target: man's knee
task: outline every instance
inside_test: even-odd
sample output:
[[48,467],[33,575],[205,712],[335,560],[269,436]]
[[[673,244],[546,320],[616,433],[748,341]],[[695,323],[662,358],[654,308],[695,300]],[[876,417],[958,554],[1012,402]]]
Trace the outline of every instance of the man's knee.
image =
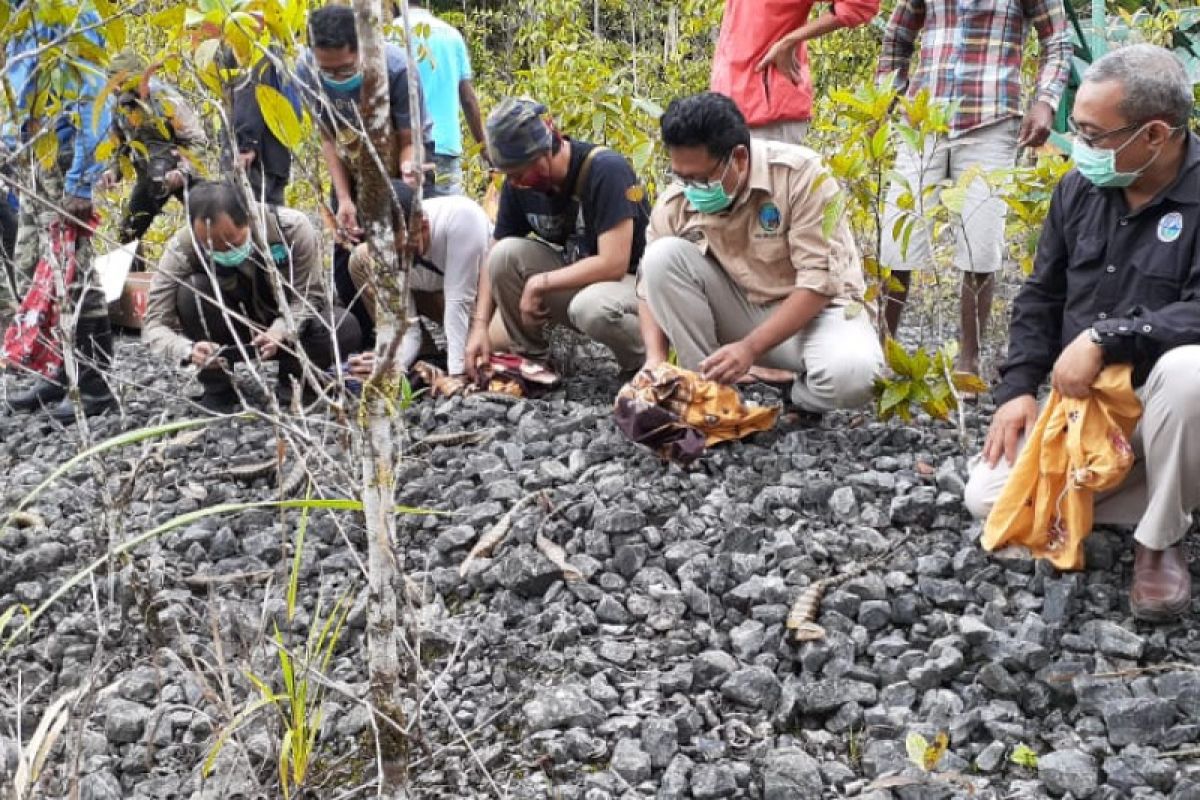
[[1174,348],[1163,354],[1152,371],[1148,384],[1148,391],[1155,400],[1162,399],[1167,407],[1174,413],[1186,414],[1189,418],[1200,419],[1200,345],[1187,345]]
[[592,338],[602,338],[605,331],[611,330],[612,326],[626,323],[631,315],[630,301],[616,296],[612,286],[596,284],[580,290],[571,301],[568,307],[568,316],[572,326]]
[[521,269],[524,261],[530,253],[532,248],[545,246],[527,239],[515,237],[507,237],[497,241],[490,250],[487,259],[487,267],[493,286],[508,281],[512,276],[521,274]]
[[981,459],[971,470],[965,487],[963,502],[966,509],[977,520],[985,520],[990,512],[998,496],[997,481],[991,468]]
[[647,245],[640,263],[639,276],[648,293],[654,295],[667,291],[667,282],[686,272],[689,259],[700,253],[695,244],[679,237],[662,237]]
[[806,377],[806,387],[818,400],[832,408],[850,409],[860,407],[868,403],[872,398],[875,382],[882,369],[883,361],[881,353],[876,348],[859,352],[843,352],[814,368],[810,369]]

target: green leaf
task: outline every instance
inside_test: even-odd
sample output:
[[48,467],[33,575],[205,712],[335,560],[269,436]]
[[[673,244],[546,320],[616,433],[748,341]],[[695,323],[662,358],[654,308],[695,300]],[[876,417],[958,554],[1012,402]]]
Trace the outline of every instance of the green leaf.
[[908,377],[913,377],[912,363],[910,357],[897,340],[889,336],[885,343],[885,351],[886,361],[889,367],[898,374]]
[[1011,761],[1016,764],[1031,769],[1037,769],[1038,763],[1038,754],[1026,745],[1022,743],[1017,745],[1014,749],[1010,757]]
[[906,750],[909,760],[919,768],[924,769],[924,761],[925,755],[930,746],[925,737],[918,733],[909,733],[905,741]]
[[279,141],[290,150],[298,149],[302,141],[302,134],[300,122],[290,101],[277,90],[264,84],[259,84],[255,90],[255,96],[267,126]]
[[899,381],[890,383],[886,387],[880,401],[880,411],[884,413],[893,411],[896,407],[907,400],[909,395],[910,385],[910,381]]
[[823,213],[822,228],[822,233],[825,239],[830,239],[844,215],[848,201],[847,194],[838,191],[825,206]]

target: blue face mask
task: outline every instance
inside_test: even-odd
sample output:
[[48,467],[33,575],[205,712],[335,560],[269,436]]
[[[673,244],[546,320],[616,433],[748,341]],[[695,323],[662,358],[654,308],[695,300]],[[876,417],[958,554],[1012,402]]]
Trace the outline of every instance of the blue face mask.
[[228,269],[233,269],[238,267],[249,258],[253,248],[252,240],[248,237],[246,242],[241,246],[222,251],[212,251],[211,256],[214,264],[220,267]]
[[363,80],[362,72],[358,71],[353,75],[344,79],[335,79],[322,72],[321,75],[321,80],[324,86],[330,90],[347,92],[356,90],[361,87]]

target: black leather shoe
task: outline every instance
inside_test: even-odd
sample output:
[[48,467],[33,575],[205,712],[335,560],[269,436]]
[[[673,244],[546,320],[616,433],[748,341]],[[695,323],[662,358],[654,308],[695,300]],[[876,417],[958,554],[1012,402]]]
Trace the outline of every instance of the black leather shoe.
[[28,390],[10,395],[7,399],[7,403],[12,411],[34,411],[40,408],[53,406],[61,401],[66,395],[66,389],[62,381],[62,373],[60,369],[51,378],[39,377],[33,386]]

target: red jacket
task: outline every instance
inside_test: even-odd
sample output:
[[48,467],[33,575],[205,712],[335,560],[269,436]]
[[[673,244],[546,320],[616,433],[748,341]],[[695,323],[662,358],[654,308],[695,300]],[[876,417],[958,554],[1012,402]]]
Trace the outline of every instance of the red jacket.
[[[798,47],[802,76],[798,85],[777,70],[771,69],[761,73],[755,72],[757,63],[774,43],[808,21],[814,0],[726,0],[722,25],[712,68],[711,89],[731,97],[745,116],[749,125],[755,127],[782,121],[807,121],[811,118],[813,90],[805,44]],[[871,20],[879,10],[879,0],[832,0],[833,12],[846,27],[862,25]]]

